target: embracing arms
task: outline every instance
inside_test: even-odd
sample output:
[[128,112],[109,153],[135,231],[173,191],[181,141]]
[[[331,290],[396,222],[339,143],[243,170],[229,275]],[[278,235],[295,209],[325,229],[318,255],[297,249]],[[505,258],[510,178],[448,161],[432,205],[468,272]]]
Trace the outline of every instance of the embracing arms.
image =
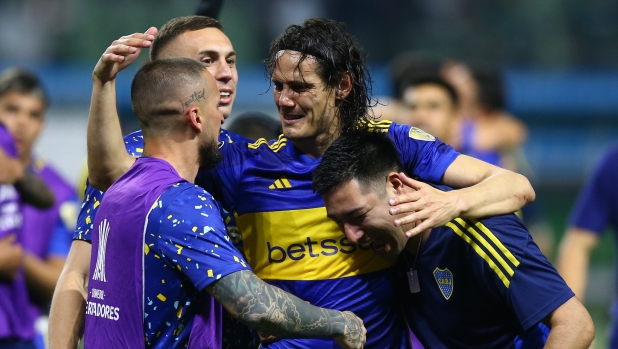
[[316,307],[274,286],[269,285],[260,279],[251,271],[245,270],[227,275],[205,289],[235,317],[260,331],[279,338],[292,337],[310,338],[321,337],[333,337],[338,344],[345,348],[362,348],[364,344],[366,331],[361,320],[350,312],[344,312]]
[[455,188],[462,188],[446,192],[441,191],[429,185],[407,177],[403,173],[400,177],[404,183],[417,190],[411,193],[401,195],[391,200],[392,209],[390,213],[394,215],[403,212],[412,212],[408,216],[395,221],[395,225],[402,225],[420,220],[423,222],[412,229],[407,233],[411,236],[433,227],[440,226],[457,217],[474,218],[505,214],[514,212],[535,199],[535,193],[529,181],[522,175],[495,166],[465,155],[459,155],[447,169],[443,177],[443,183]]

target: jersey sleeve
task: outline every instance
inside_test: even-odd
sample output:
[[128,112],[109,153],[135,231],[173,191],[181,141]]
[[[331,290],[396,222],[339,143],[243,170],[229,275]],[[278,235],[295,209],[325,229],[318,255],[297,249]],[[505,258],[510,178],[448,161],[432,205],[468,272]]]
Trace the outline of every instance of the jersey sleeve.
[[82,204],[77,219],[76,227],[73,236],[73,240],[80,240],[90,242],[92,238],[91,233],[95,216],[103,196],[103,192],[96,189],[90,185],[88,181],[86,181],[86,188],[84,194]]
[[400,154],[400,158],[406,172],[424,181],[435,183],[441,183],[443,175],[448,167],[455,159],[459,154],[450,146],[442,142],[433,136],[415,127],[404,125],[399,125],[393,122],[388,128],[388,134],[393,141]]
[[614,188],[615,179],[618,174],[618,167],[615,162],[618,161],[618,150],[614,150],[603,157],[581,191],[575,203],[569,218],[569,224],[573,226],[591,231],[598,234],[602,233],[609,221],[612,210],[612,195],[616,196]]
[[475,268],[476,272],[481,272],[478,278],[485,289],[499,298],[515,315],[524,331],[530,329],[569,299],[575,295],[540,250],[521,222],[515,215],[511,214],[478,221],[474,220],[466,220],[477,234],[478,248],[484,250],[485,254],[477,254],[477,260],[483,265],[479,268]]
[[211,195],[202,189],[192,185],[188,188],[184,189],[168,204],[158,202],[159,206],[163,205],[161,213],[155,215],[158,219],[148,221],[148,231],[157,231],[158,240],[153,246],[149,246],[150,251],[154,251],[171,267],[179,270],[193,283],[198,290],[202,290],[206,287],[222,277],[241,270],[251,270],[238,251],[233,245],[228,235],[220,213],[220,208]]

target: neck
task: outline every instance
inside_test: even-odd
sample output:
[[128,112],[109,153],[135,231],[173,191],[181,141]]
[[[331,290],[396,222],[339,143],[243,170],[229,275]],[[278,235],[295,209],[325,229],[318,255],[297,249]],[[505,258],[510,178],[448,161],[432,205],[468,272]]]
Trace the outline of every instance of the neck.
[[409,253],[414,256],[418,253],[419,249],[419,245],[422,245],[427,239],[431,231],[430,229],[427,230],[409,239],[406,245],[405,250]]
[[144,155],[164,160],[170,164],[177,172],[179,176],[193,184],[199,168],[199,156],[194,146],[194,142],[188,142],[171,135],[166,137],[158,137],[148,138],[144,137]]
[[325,152],[328,147],[336,140],[340,133],[339,126],[339,122],[333,122],[326,131],[321,133],[314,137],[309,138],[297,139],[293,139],[291,140],[295,147],[299,149],[303,153],[315,159],[321,157]]

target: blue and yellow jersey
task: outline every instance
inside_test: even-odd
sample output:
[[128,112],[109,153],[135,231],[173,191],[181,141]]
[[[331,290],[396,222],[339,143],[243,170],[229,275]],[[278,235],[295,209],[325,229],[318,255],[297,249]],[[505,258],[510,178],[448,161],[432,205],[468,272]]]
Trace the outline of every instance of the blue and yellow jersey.
[[[417,259],[405,252],[400,262],[400,299],[405,302],[406,314],[411,328],[426,348],[543,348],[549,329],[539,322],[574,295],[561,277],[540,251],[521,221],[513,214],[476,220],[457,218],[442,227],[434,228],[420,249]],[[420,293],[409,293],[407,274],[413,262],[417,271]]]
[[[367,332],[367,348],[408,348],[405,329],[396,309],[400,309],[393,295],[392,263],[377,256],[368,248],[351,243],[342,233],[335,222],[327,218],[323,201],[312,189],[312,175],[319,161],[301,153],[282,135],[277,140],[269,141],[261,139],[251,144],[226,144],[221,149],[225,159],[215,170],[199,172],[196,183],[210,192],[237,216],[238,227],[244,241],[244,253],[248,262],[259,277],[317,306],[352,311],[363,319]],[[403,164],[408,172],[426,181],[439,182],[446,169],[458,155],[452,148],[418,129],[385,121],[367,123],[371,130],[388,134],[400,152]],[[284,340],[264,346],[270,348],[330,348],[337,347],[332,340],[321,339]]]

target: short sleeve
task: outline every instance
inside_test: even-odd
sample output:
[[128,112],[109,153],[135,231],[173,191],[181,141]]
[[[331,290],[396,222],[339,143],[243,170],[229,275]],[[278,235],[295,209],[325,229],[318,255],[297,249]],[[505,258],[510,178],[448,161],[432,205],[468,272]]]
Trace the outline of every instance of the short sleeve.
[[441,183],[444,174],[446,170],[459,154],[450,146],[442,142],[433,136],[415,127],[392,123],[388,130],[388,134],[391,138],[399,152],[402,163],[406,172],[413,175],[424,181],[435,183]]
[[474,269],[478,272],[483,271],[477,278],[486,290],[500,299],[515,315],[524,331],[534,326],[574,295],[568,286],[555,269],[541,252],[519,219],[513,214],[485,219],[481,221],[467,220],[476,233],[476,238],[485,253],[476,259],[482,263],[482,267]]
[[220,208],[211,195],[199,187],[187,184],[185,188],[180,187],[168,189],[181,192],[166,205],[164,197],[158,204],[158,208],[153,209],[151,216],[148,221],[147,234],[152,231],[157,238],[153,246],[148,246],[150,250],[161,256],[168,265],[181,271],[195,286],[198,290],[202,290],[206,287],[222,277],[241,270],[251,270],[241,254],[233,245],[220,214]]
[[519,265],[516,270],[508,290],[507,302],[518,318],[523,329],[527,331],[575,295],[555,269],[540,251],[538,247],[530,237],[525,245],[526,252],[522,257]]
[[601,160],[579,194],[569,217],[569,224],[576,227],[585,229],[596,233],[601,234],[609,222],[612,208],[612,195],[617,196],[613,188],[615,188],[615,179],[618,174],[618,166],[615,161],[618,161],[618,148],[607,154]]
[[103,192],[96,189],[90,185],[87,180],[83,199],[77,219],[76,227],[73,236],[73,240],[80,240],[88,242],[91,242],[92,237],[91,232],[93,228],[93,224],[96,213],[103,197]]

